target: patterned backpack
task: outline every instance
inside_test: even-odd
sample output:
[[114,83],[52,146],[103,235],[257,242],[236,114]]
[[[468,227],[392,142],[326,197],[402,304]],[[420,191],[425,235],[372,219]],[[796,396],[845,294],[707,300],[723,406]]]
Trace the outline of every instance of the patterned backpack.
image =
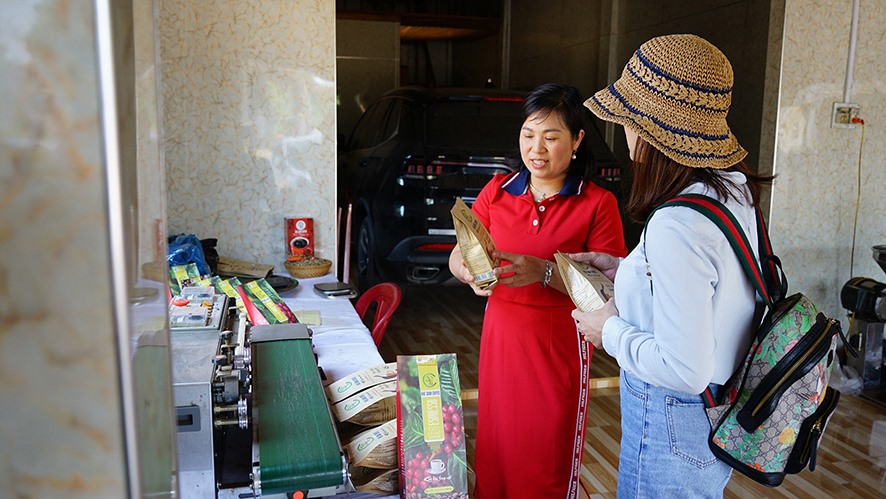
[[817,448],[828,421],[836,408],[840,393],[827,385],[836,355],[837,336],[844,337],[839,321],[825,317],[807,297],[799,293],[786,297],[787,283],[779,260],[773,253],[761,212],[757,210],[760,263],[755,259],[746,236],[732,214],[721,202],[703,195],[686,194],[671,200],[661,206],[685,206],[702,213],[722,229],[768,310],[757,330],[745,360],[722,388],[717,400],[709,389],[702,394],[711,427],[709,446],[715,456],[755,481],[768,486],[780,486],[786,474],[815,469]]

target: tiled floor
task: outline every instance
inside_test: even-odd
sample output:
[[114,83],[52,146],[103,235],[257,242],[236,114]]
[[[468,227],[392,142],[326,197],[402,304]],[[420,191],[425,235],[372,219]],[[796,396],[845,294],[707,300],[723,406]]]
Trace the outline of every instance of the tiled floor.
[[[886,409],[859,397],[844,396],[828,427],[819,452],[819,463],[816,471],[789,476],[779,488],[769,488],[758,484],[735,472],[724,494],[728,498],[799,498],[816,497],[867,498],[886,497]],[[380,349],[385,360],[392,361],[399,354],[437,353],[454,352],[458,355],[460,376],[463,390],[471,390],[477,386],[477,361],[484,300],[474,296],[466,286],[443,286],[439,287],[404,287],[404,298],[389,327]],[[615,498],[620,431],[618,395],[618,388],[599,388],[592,391],[582,474],[582,483],[588,496],[598,498]],[[617,365],[604,353],[596,353],[593,363],[592,376],[598,378],[617,376]],[[465,417],[469,463],[473,458],[473,434],[476,423],[476,402],[465,398]]]

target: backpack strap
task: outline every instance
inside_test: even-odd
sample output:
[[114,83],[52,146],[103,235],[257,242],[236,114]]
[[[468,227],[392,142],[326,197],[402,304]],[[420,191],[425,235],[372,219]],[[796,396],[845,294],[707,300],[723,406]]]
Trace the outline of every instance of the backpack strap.
[[[770,307],[785,296],[787,291],[787,281],[782,271],[780,260],[773,254],[771,244],[761,211],[757,207],[756,212],[758,239],[758,252],[762,266],[755,257],[747,237],[734,216],[723,203],[708,196],[697,194],[684,194],[658,206],[656,210],[669,206],[682,206],[690,208],[706,216],[721,229],[734,251],[757,292],[767,306]],[[716,407],[717,402],[710,388],[706,388],[701,395],[706,408]]]
[[[701,194],[684,194],[668,201],[657,207],[656,210],[671,206],[682,206],[690,208],[704,215],[720,228],[729,242],[755,289],[766,305],[770,306],[784,295],[781,293],[782,283],[786,284],[780,272],[780,261],[772,254],[770,241],[765,227],[762,223],[762,215],[757,208],[758,243],[761,260],[766,259],[766,265],[769,275],[765,275],[752,250],[750,243],[740,225],[727,207],[717,200]],[[776,288],[776,293],[769,292],[772,288]],[[770,283],[779,283],[776,287]]]
[[787,279],[783,271],[780,259],[774,254],[765,221],[761,210],[756,208],[756,215],[758,238],[758,253],[766,286],[774,303],[779,301],[787,296],[788,284]]

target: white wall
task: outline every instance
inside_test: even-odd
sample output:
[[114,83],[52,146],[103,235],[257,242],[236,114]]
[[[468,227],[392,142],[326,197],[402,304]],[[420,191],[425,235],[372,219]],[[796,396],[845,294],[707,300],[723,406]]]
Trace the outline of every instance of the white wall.
[[774,167],[778,176],[772,191],[770,230],[776,252],[781,256],[792,290],[804,292],[830,316],[846,316],[838,297],[840,289],[851,276],[867,276],[883,282],[886,276],[872,259],[871,246],[886,243],[886,134],[882,125],[886,119],[886,88],[884,84],[886,43],[882,33],[886,19],[886,2],[862,1],[855,58],[854,86],[850,100],[860,104],[866,127],[852,130],[830,128],[832,102],[842,101],[848,54],[852,1],[818,0],[813,9],[805,0],[786,0]]
[[315,253],[335,261],[335,139],[335,19],[333,2],[264,0],[245,2],[234,0],[160,0],[159,27],[164,146],[167,176],[169,234],[192,233],[201,238],[217,238],[219,254],[275,265],[277,271],[285,274],[286,242],[284,236],[284,217],[314,217]]

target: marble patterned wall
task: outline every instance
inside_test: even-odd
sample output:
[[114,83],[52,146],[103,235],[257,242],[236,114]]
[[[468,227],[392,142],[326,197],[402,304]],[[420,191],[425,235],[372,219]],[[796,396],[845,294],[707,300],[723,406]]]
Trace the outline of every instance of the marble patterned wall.
[[774,170],[778,176],[772,191],[770,229],[776,251],[781,255],[792,289],[804,292],[828,314],[839,317],[845,313],[839,301],[839,292],[849,277],[866,276],[884,283],[886,276],[873,260],[871,246],[886,243],[886,164],[886,88],[884,84],[886,43],[882,32],[886,19],[886,2],[861,1],[851,101],[861,105],[861,117],[866,121],[866,129],[840,129],[830,127],[832,104],[843,99],[850,35],[852,1],[846,0],[786,0]]
[[0,495],[7,497],[48,497],[111,498],[127,496],[126,473],[109,257],[107,203],[98,84],[94,5],[74,5],[66,1],[31,1],[0,4],[0,95],[4,96],[0,118],[0,380]]
[[160,0],[159,27],[164,149],[166,163],[168,234],[192,233],[201,238],[217,238],[220,255],[274,264],[278,272],[285,273],[284,217],[314,217],[316,254],[335,260],[336,185],[335,24],[334,3],[311,0],[208,1]]

